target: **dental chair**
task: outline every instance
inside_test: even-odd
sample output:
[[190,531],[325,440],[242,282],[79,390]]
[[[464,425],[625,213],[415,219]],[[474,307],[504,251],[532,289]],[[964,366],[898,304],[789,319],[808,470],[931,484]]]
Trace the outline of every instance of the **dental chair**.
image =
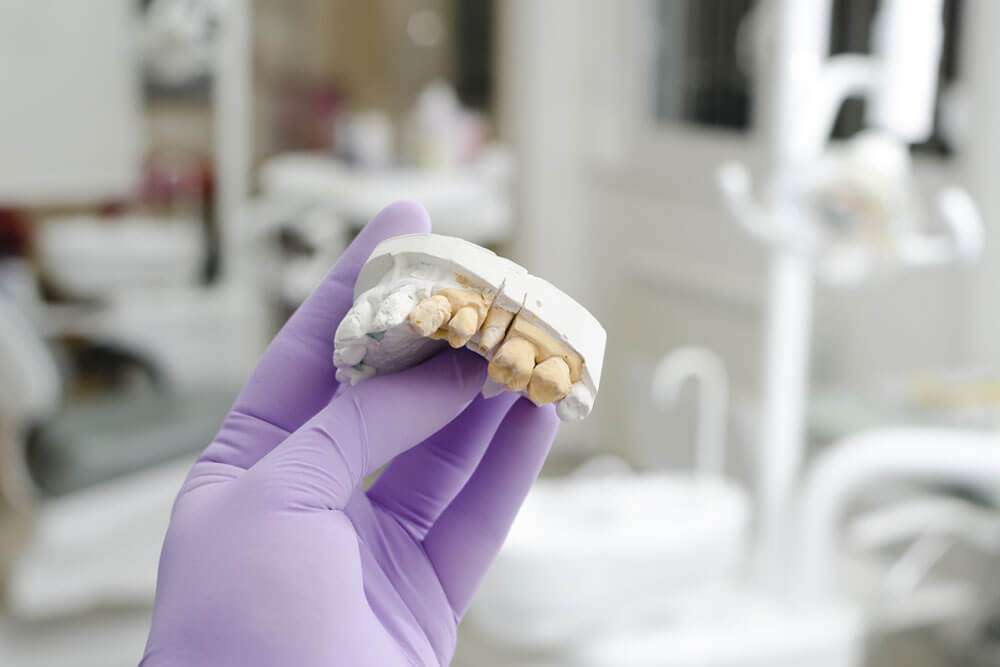
[[34,325],[24,314],[8,293],[0,288],[0,544],[8,548],[0,548],[0,573],[7,572],[25,532],[25,516],[31,504],[33,489],[23,456],[23,446],[31,425],[52,415],[59,404],[61,391],[60,375],[52,356]]
[[7,573],[7,609],[17,617],[30,619],[62,615],[111,603],[152,603],[157,556],[173,499],[195,454],[211,440],[232,399],[232,393],[216,389],[182,395],[151,391],[137,397],[93,400],[83,405],[63,405],[63,372],[42,334],[13,300],[0,291],[0,493],[6,506],[16,515],[27,518],[29,529]]

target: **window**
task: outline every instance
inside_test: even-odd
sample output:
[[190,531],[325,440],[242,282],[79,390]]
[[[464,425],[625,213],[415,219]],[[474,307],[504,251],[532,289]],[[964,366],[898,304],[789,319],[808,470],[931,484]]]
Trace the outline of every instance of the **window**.
[[711,126],[745,129],[749,126],[750,109],[749,58],[744,47],[743,26],[755,3],[751,0],[660,0],[657,4],[657,19],[655,116],[658,121],[684,121]]
[[[959,27],[962,5],[962,0],[944,0],[943,19],[945,28],[939,73],[938,102],[934,132],[928,140],[914,147],[917,151],[945,156],[952,152],[942,127],[941,118],[941,100],[958,78]],[[878,8],[878,0],[833,0],[830,45],[832,53],[870,53],[871,32],[874,15]],[[847,137],[858,131],[864,124],[864,101],[860,99],[850,99],[843,105],[834,127],[833,136],[840,138]]]
[[[656,33],[654,39],[655,83],[653,101],[655,122],[683,122],[710,127],[749,130],[753,95],[753,51],[751,33],[756,23],[753,15],[764,6],[760,0],[659,0],[656,4]],[[870,53],[872,23],[880,0],[834,0],[832,7],[830,42],[831,53]],[[958,76],[959,27],[963,0],[945,0],[943,14],[945,32],[940,69],[938,121],[932,138],[914,148],[922,152],[945,156],[952,152],[942,127],[940,102]],[[864,124],[864,101],[852,98],[841,108],[832,135],[841,138],[855,134]]]

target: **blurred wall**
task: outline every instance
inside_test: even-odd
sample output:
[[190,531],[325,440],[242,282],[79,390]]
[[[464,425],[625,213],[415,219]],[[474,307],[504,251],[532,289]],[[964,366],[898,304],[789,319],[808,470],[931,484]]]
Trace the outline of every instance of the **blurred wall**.
[[383,109],[398,118],[410,107],[425,84],[437,77],[449,78],[454,69],[455,0],[418,0],[412,3],[393,0],[374,0],[370,2],[353,2],[349,0],[254,0],[256,141],[255,152],[259,159],[278,150],[272,130],[278,102],[290,85],[335,87],[343,92],[353,109]]
[[[38,0],[22,3],[4,0],[0,4],[0,70],[0,86],[3,101],[0,105],[0,203],[27,205],[90,202],[123,195],[135,184],[141,155],[140,102],[136,8],[133,0],[91,0],[85,4],[68,0]],[[102,72],[97,80],[91,73]]]
[[[254,131],[253,153],[256,163],[282,149],[281,138],[274,132],[283,104],[293,94],[318,94],[324,90],[341,95],[355,109],[383,108],[397,118],[412,104],[422,87],[433,78],[453,76],[455,61],[454,38],[455,0],[373,0],[365,3],[348,0],[252,0]],[[212,138],[211,113],[206,99],[181,98],[156,101],[148,107],[146,117],[151,146],[210,151]]]
[[[634,0],[614,4],[595,1],[533,3],[527,0],[502,3],[501,125],[516,147],[520,162],[524,252],[532,269],[565,285],[605,322],[610,336],[600,400],[587,427],[569,431],[590,446],[626,451],[658,446],[663,423],[651,417],[646,395],[653,363],[675,346],[696,343],[712,348],[725,360],[739,399],[749,404],[759,401],[766,257],[765,249],[740,230],[724,210],[715,183],[715,172],[725,160],[737,159],[749,164],[760,188],[768,173],[767,136],[762,132],[710,128],[687,122],[663,122],[653,119],[654,64],[651,57],[651,4]],[[961,367],[1000,370],[1000,309],[996,308],[998,209],[992,181],[1000,145],[994,123],[1000,92],[993,71],[998,49],[987,25],[997,25],[996,5],[988,0],[970,0],[963,15],[961,77],[978,105],[969,128],[971,138],[952,158],[919,158],[917,170],[930,198],[946,182],[967,185],[978,195],[987,223],[987,254],[979,268],[948,267],[908,271],[849,290],[818,290],[813,357],[813,385],[841,384],[860,388],[879,379],[917,371]],[[766,77],[769,64],[764,58],[752,64]]]

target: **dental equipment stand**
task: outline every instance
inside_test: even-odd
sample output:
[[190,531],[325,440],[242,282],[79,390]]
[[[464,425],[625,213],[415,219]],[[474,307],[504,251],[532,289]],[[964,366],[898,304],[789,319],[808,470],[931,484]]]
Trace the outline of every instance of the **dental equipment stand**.
[[[771,135],[774,166],[765,203],[759,204],[752,199],[749,174],[743,164],[724,164],[719,173],[719,184],[732,215],[741,226],[771,246],[764,366],[763,413],[759,447],[760,541],[757,566],[763,584],[774,586],[782,579],[790,498],[802,464],[805,403],[808,387],[813,288],[817,273],[838,279],[835,253],[829,253],[829,239],[823,239],[824,216],[807,208],[817,183],[810,183],[828,155],[827,141],[839,107],[850,96],[865,94],[869,103],[868,123],[878,132],[876,145],[863,147],[862,160],[890,174],[873,198],[888,197],[885,187],[906,189],[909,177],[905,144],[922,140],[932,133],[938,64],[943,36],[941,22],[942,0],[886,0],[876,17],[874,56],[827,55],[831,0],[781,0],[777,1],[777,47]],[[940,193],[938,205],[949,234],[941,237],[907,229],[905,238],[894,238],[897,264],[934,265],[978,254],[981,226],[969,195],[954,187]],[[851,260],[861,259],[863,273],[873,259],[855,250]]]
[[[835,596],[837,529],[858,492],[886,482],[901,481],[935,485],[950,485],[992,493],[1000,483],[1000,463],[996,455],[1000,439],[996,433],[940,428],[900,428],[871,430],[839,441],[817,459],[804,483],[799,515],[795,517],[798,533],[793,571],[798,601],[807,604]],[[971,606],[974,591],[961,600],[961,590],[940,590],[923,601],[912,590],[953,543],[962,542],[994,558],[1000,547],[1000,532],[995,515],[985,514],[957,500],[941,499],[906,501],[885,512],[894,520],[892,529],[904,535],[919,535],[913,546],[888,572],[885,584],[892,584],[894,578],[903,580],[909,595],[905,610],[910,616],[921,608],[935,612],[925,622],[934,622]],[[916,531],[904,524],[918,522]],[[880,537],[885,540],[885,524]]]
[[804,597],[813,599],[832,594],[831,583],[834,579],[835,563],[832,558],[837,535],[836,526],[858,491],[873,483],[894,479],[940,484],[949,483],[973,486],[992,493],[1000,484],[1000,459],[997,454],[1000,438],[997,434],[938,428],[892,428],[863,433],[840,441],[817,460],[805,483],[801,513],[797,518],[800,534],[797,572],[798,586]]

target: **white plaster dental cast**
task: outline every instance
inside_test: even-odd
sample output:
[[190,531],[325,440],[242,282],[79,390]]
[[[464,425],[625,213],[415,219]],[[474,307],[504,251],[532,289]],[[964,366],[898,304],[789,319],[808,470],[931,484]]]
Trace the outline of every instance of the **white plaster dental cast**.
[[590,413],[598,390],[606,340],[604,328],[584,307],[543,279],[528,275],[526,269],[484,248],[458,238],[431,234],[414,234],[389,239],[378,245],[360,272],[355,288],[355,302],[336,331],[334,359],[338,380],[355,384],[378,374],[395,372],[419,363],[446,344],[471,349],[490,361],[483,393],[488,397],[505,390],[522,393],[537,405],[554,403],[561,419],[581,419]]

